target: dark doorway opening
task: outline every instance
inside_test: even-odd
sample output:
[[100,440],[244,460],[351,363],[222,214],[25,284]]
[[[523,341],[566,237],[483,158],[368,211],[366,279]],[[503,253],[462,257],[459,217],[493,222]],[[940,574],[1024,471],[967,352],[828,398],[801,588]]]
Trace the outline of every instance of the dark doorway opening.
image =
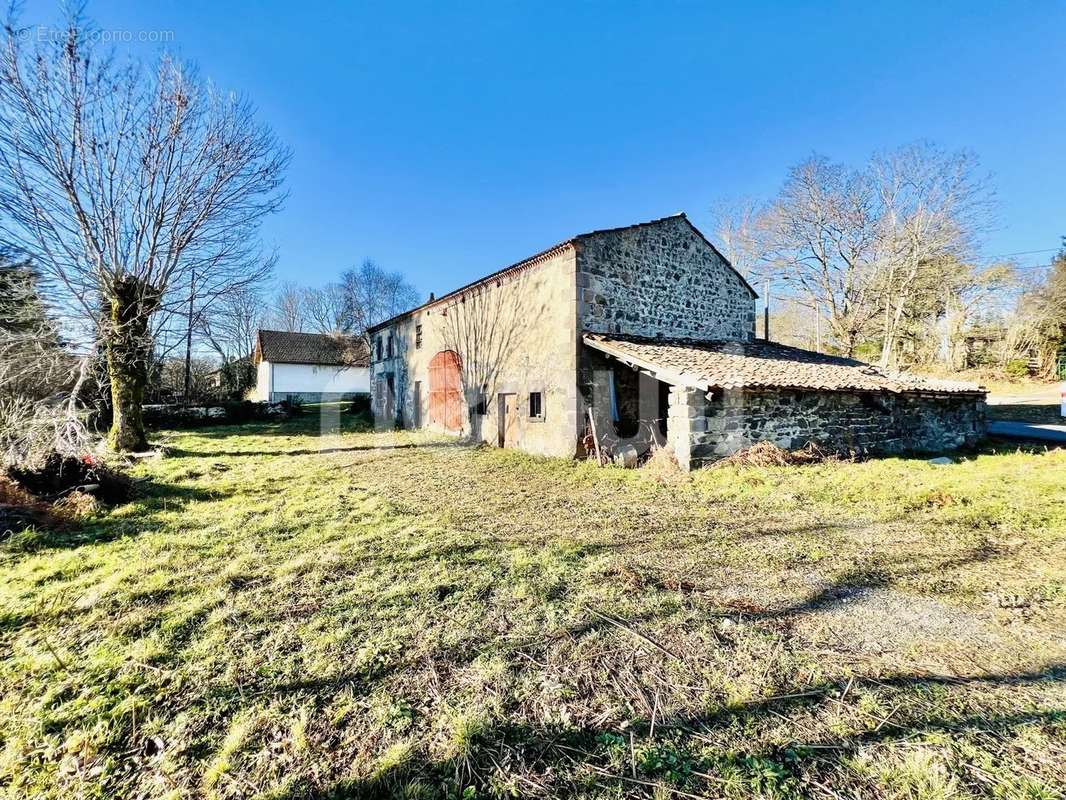
[[658,380],[658,424],[660,433],[665,437],[668,431],[669,398],[671,385]]

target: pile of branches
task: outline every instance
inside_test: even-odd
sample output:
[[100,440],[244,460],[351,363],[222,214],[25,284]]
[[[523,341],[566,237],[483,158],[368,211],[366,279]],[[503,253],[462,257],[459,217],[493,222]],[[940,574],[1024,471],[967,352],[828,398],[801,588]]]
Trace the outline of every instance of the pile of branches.
[[[82,358],[72,377],[68,366],[66,387],[53,381],[43,381],[36,385],[22,382],[16,386],[5,384],[0,392],[0,541],[25,528],[60,528],[65,521],[94,511],[100,506],[125,502],[133,496],[134,483],[130,478],[98,462],[91,453],[98,440],[88,426],[89,411],[78,401],[88,375],[90,359]],[[56,353],[42,350],[30,361],[40,366],[57,360]],[[0,355],[27,358],[35,352],[24,348],[17,352],[0,348]],[[11,363],[0,357],[0,372]],[[0,341],[12,342],[12,337],[5,336]]]
[[9,465],[0,475],[0,541],[19,530],[35,527],[51,529],[61,527],[65,522],[97,511],[101,505],[114,505],[133,499],[136,483],[126,475],[100,462],[90,455],[76,457],[52,451],[42,460],[33,464]]
[[767,441],[763,441],[743,450],[737,452],[715,463],[715,467],[730,465],[745,467],[773,467],[801,465],[841,460],[841,456],[824,449],[812,442],[797,450],[787,450]]
[[128,501],[133,497],[134,485],[132,479],[88,455],[80,457],[66,456],[53,452],[39,465],[32,467],[10,467],[7,471],[8,477],[24,490],[42,501],[55,503],[75,492],[90,494],[100,502],[110,505]]
[[56,527],[62,522],[53,512],[50,504],[42,501],[23,489],[11,479],[0,474],[0,541],[4,541],[17,530],[34,527]]
[[96,439],[87,425],[88,411],[76,403],[74,396],[52,400],[39,401],[23,396],[0,396],[0,461],[6,466],[32,465],[41,463],[55,452],[63,456],[78,456],[89,452]]

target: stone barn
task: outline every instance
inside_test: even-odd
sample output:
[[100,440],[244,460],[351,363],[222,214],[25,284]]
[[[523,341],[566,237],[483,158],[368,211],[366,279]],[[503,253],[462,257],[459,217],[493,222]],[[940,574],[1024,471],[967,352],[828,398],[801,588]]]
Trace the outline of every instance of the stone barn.
[[683,468],[694,468],[764,440],[792,449],[813,442],[830,451],[878,454],[943,451],[976,442],[984,433],[984,391],[977,386],[883,371],[861,362],[755,340],[755,291],[683,214],[650,222],[579,235],[369,329],[372,403],[379,425],[432,429],[539,454],[573,458],[598,445],[605,453],[645,453],[655,446],[670,447]]

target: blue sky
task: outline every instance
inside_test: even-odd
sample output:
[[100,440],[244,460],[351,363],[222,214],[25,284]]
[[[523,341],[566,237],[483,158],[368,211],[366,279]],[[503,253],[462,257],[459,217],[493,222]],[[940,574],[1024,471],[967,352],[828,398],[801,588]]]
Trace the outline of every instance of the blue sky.
[[[1055,248],[1066,227],[1066,3],[770,3],[652,2],[313,3],[89,0],[88,13],[103,30],[172,31],[171,48],[223,87],[246,93],[294,153],[285,208],[263,226],[264,240],[280,252],[279,278],[320,285],[366,256],[406,273],[422,293],[447,290],[579,232],[641,221],[683,210],[710,235],[710,207],[721,199],[774,194],[788,167],[815,151],[848,162],[921,138],[976,151],[998,187],[999,227],[986,241],[985,255]],[[27,2],[22,17],[27,25],[56,19],[54,2]],[[1023,264],[1047,262],[1045,253],[1018,257]]]

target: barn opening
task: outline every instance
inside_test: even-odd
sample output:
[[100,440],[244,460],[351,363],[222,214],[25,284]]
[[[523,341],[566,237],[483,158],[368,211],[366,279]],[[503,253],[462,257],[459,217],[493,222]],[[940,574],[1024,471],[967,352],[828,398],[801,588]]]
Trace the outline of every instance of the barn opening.
[[667,431],[670,385],[639,369],[617,362],[608,372],[608,385],[611,414],[615,436],[622,438],[641,438],[649,440],[665,436]]
[[449,431],[460,431],[462,427],[462,399],[461,362],[457,352],[450,350],[438,352],[429,363],[429,416],[432,423],[441,426]]

